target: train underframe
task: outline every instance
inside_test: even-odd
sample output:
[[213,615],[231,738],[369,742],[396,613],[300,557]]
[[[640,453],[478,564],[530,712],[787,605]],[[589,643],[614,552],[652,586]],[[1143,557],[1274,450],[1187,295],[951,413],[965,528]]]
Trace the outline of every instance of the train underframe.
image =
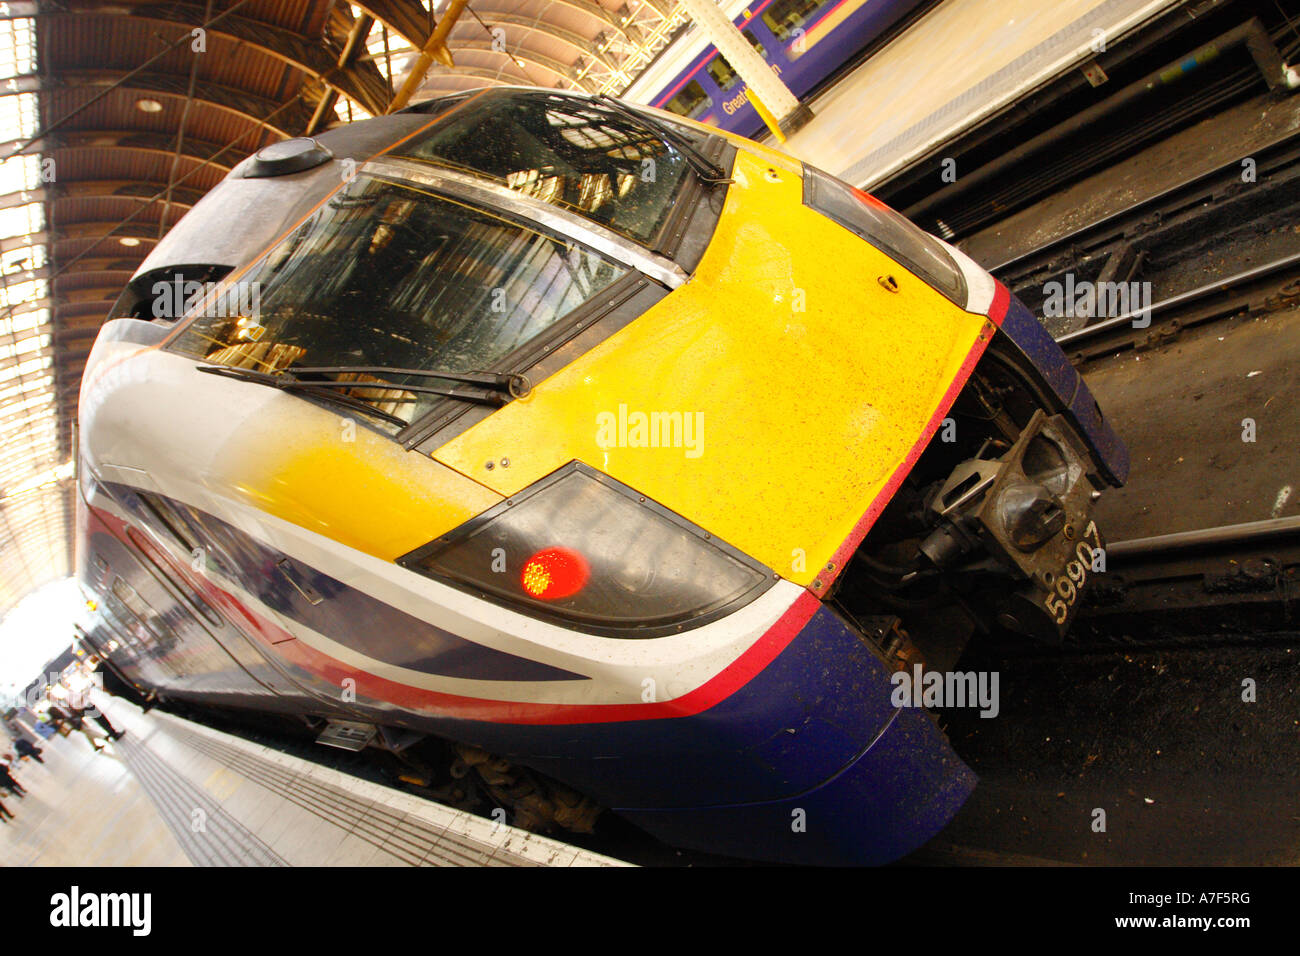
[[857,550],[829,599],[903,666],[916,662],[941,670],[954,664],[972,635],[1001,630],[1052,644],[1063,641],[1094,573],[1105,570],[1104,542],[1091,513],[1105,483],[1067,415],[1056,412],[1008,354],[991,348],[971,376],[924,452]]

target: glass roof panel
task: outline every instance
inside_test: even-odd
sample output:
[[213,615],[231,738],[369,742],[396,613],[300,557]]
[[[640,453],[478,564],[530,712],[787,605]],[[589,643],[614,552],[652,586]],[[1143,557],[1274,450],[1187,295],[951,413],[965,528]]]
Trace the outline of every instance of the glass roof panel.
[[[60,447],[51,312],[46,301],[51,294],[49,277],[42,271],[48,263],[40,154],[28,154],[0,161],[0,617],[29,592],[70,573],[70,530],[67,526],[67,504],[70,485],[69,450]],[[0,10],[8,19],[0,20],[0,81],[35,76],[38,72],[35,22],[11,4],[0,4]],[[37,135],[39,124],[39,102],[35,92],[0,95],[0,142],[16,143]]]

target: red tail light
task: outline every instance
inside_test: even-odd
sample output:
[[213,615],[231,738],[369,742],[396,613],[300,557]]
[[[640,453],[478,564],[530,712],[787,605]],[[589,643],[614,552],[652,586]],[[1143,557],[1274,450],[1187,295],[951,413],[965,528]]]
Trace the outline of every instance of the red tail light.
[[544,600],[558,600],[573,596],[585,586],[590,576],[589,565],[582,555],[570,549],[559,547],[551,547],[536,553],[526,562],[521,574],[521,584],[525,592],[533,598]]

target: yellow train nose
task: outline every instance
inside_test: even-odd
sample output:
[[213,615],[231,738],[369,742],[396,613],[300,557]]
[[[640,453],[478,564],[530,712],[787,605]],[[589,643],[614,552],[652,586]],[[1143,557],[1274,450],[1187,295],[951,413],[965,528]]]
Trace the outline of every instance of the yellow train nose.
[[[507,497],[572,460],[579,460],[627,484],[766,564],[785,578],[808,586],[918,448],[946,398],[991,330],[985,317],[965,312],[848,230],[803,205],[800,176],[741,149],[716,233],[692,279],[626,327],[513,403],[435,451],[435,458]],[[505,457],[511,466],[486,470],[485,462]]]

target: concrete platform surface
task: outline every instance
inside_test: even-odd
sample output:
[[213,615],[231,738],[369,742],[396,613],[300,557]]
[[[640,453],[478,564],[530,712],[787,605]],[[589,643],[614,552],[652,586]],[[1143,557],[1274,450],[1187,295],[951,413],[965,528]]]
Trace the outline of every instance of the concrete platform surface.
[[100,700],[110,722],[127,733],[98,753],[82,733],[46,742],[43,765],[24,760],[13,772],[28,794],[2,798],[16,818],[0,825],[0,863],[20,866],[625,866],[623,862],[375,784],[156,710],[146,713],[120,700]]
[[859,187],[870,189],[920,156],[983,119],[1006,108],[1028,92],[1095,57],[1096,43],[1113,44],[1119,37],[1160,14],[1178,0],[949,0],[925,15],[886,46],[819,95],[807,100],[816,117],[784,143],[785,151]]

